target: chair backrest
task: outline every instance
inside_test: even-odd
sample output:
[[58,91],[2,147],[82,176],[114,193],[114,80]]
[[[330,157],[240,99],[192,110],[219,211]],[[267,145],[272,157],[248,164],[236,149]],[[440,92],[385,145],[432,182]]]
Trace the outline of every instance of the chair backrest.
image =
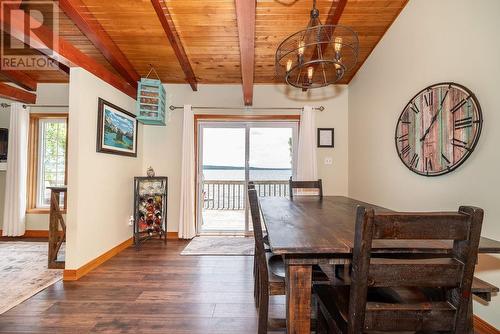
[[293,193],[294,189],[317,189],[318,193],[317,195],[321,198],[323,197],[322,183],[322,179],[318,179],[317,181],[293,181],[291,176],[289,180],[290,194],[290,198],[293,199]]
[[[475,207],[460,207],[458,212],[412,213],[389,212],[375,214],[373,209],[358,207],[357,212],[349,304],[348,333],[362,333],[364,329],[368,287],[416,287],[445,289],[444,297],[456,310],[454,317],[442,320],[442,322],[449,321],[450,329],[457,333],[465,333],[470,319],[467,319],[471,288],[477,255],[483,217],[483,210]],[[371,257],[372,242],[377,239],[408,240],[453,240],[453,247],[450,254],[442,258],[379,258]]]
[[255,241],[255,255],[254,259],[257,261],[257,265],[259,270],[259,278],[263,280],[262,285],[267,286],[269,278],[268,277],[268,273],[266,261],[265,248],[264,244],[262,227],[259,203],[257,193],[255,189],[249,186],[248,193],[248,199],[250,210]]

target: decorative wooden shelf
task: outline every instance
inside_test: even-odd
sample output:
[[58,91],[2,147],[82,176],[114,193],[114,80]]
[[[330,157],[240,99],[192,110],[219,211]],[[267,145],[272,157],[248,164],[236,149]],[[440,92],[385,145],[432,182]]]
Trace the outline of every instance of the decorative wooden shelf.
[[166,117],[166,108],[165,110],[166,94],[165,89],[160,80],[146,78],[142,78],[138,83],[137,106],[137,120],[142,123],[148,125],[166,125],[165,119]]

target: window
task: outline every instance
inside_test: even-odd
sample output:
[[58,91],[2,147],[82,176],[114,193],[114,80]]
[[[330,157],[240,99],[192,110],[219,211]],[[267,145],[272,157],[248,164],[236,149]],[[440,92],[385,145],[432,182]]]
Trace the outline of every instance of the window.
[[[57,186],[61,186],[66,184],[67,156],[67,115],[63,114],[48,115],[40,114],[33,114],[31,117],[30,132],[30,158],[29,181],[29,196],[28,211],[45,211],[49,209],[50,205],[50,197],[51,193],[48,187]],[[65,201],[62,193],[61,200],[61,206],[64,206]]]

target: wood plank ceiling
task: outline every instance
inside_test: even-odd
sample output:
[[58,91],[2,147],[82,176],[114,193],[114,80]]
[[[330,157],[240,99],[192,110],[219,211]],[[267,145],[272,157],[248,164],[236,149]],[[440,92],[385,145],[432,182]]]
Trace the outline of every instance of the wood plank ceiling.
[[[217,84],[242,83],[242,78],[240,62],[241,58],[235,0],[106,0],[78,0],[79,6],[84,11],[90,12],[90,16],[104,32],[108,35],[139,75],[145,76],[153,65],[162,81],[168,83],[186,83],[187,78],[184,64],[184,70],[169,41],[152,3],[156,1],[160,3],[177,31],[179,41],[195,76],[194,83]],[[255,31],[254,83],[276,83],[280,81],[275,77],[274,58],[276,49],[280,42],[289,35],[306,27],[313,0],[256,0]],[[358,64],[354,71],[347,73],[340,83],[347,85],[408,1],[406,0],[317,0],[320,18],[323,23],[330,19],[335,10],[340,14],[339,24],[350,26],[359,34],[360,44],[360,54]],[[60,11],[60,35],[78,49],[115,75],[119,74],[116,70],[96,47],[64,12]],[[61,71],[25,71],[28,75],[38,82],[68,82],[67,74]],[[0,76],[0,81],[8,80],[6,76]]]

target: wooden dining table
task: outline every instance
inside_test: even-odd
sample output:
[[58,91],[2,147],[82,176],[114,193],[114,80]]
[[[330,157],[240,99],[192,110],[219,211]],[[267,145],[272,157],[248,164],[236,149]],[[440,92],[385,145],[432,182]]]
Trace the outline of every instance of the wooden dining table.
[[[376,213],[392,210],[346,197],[338,196],[326,196],[321,199],[313,196],[294,196],[293,200],[283,197],[263,197],[259,198],[263,219],[267,232],[271,249],[274,254],[282,255],[286,266],[286,291],[287,333],[292,334],[310,333],[311,323],[311,306],[312,266],[318,264],[350,264],[354,242],[356,207],[361,206],[374,209]],[[451,253],[452,245],[450,241],[432,240],[419,241],[397,240],[384,241],[376,240],[373,244],[372,252],[396,254],[408,253],[440,256]],[[486,238],[480,238],[479,253],[500,253],[500,242]]]

